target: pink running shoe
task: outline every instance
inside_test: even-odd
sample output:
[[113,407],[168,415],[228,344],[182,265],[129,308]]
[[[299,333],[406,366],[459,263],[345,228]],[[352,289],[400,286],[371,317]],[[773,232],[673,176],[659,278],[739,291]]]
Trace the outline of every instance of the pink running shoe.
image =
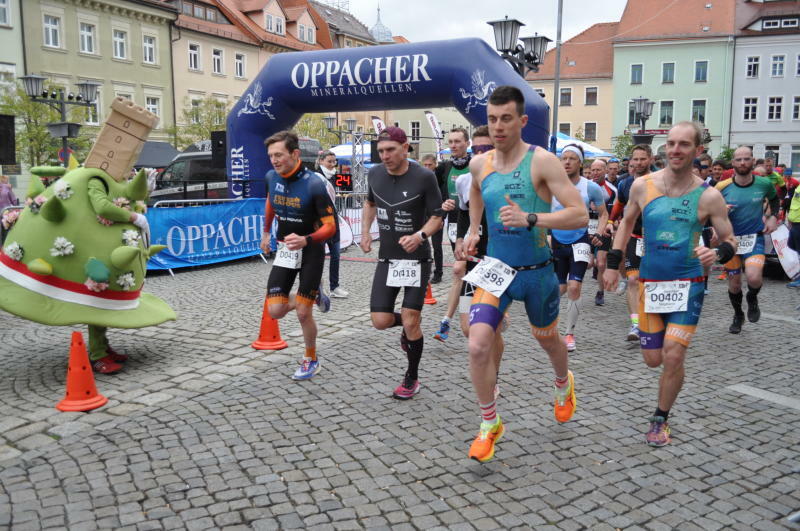
[[400,400],[408,400],[420,392],[420,385],[419,380],[413,380],[406,374],[404,377],[403,382],[393,391],[393,398]]

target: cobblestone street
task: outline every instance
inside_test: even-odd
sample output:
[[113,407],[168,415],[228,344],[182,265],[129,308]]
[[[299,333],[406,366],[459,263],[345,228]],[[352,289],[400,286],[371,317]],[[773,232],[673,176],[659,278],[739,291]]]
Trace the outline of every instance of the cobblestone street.
[[252,350],[250,344],[257,336],[269,267],[257,258],[222,265],[151,275],[145,289],[164,298],[178,311],[178,321],[147,329],[108,331],[113,348],[132,356],[121,374],[96,376],[98,390],[110,399],[106,406],[88,413],[60,413],[53,407],[63,397],[71,328],[46,327],[0,313],[0,528],[136,529],[289,528],[336,529],[506,529],[510,528],[777,529],[791,526],[786,516],[800,510],[800,322],[795,308],[800,302],[800,290],[786,289],[784,281],[766,280],[761,295],[762,319],[735,336],[727,332],[732,314],[723,280],[711,280],[698,333],[689,352],[685,385],[671,414],[673,443],[657,450],[644,444],[644,433],[655,405],[659,371],[645,367],[637,346],[625,340],[628,324],[624,297],[607,293],[605,307],[594,306],[595,280],[585,282],[576,351],[569,360],[576,379],[578,410],[571,421],[560,426],[552,416],[552,369],[545,353],[535,345],[521,303],[511,306],[498,409],[508,429],[494,460],[483,466],[465,457],[480,420],[468,372],[466,342],[457,331],[444,344],[431,339],[444,312],[450,269],[433,291],[439,303],[423,310],[425,345],[420,374],[422,391],[413,399],[402,403],[389,397],[406,369],[397,329],[380,332],[370,327],[368,298],[374,263],[352,260],[364,255],[352,246],[342,261],[342,284],[351,297],[334,300],[330,314],[317,314],[322,372],[309,382],[289,379],[303,351],[301,332],[293,313],[281,322],[281,334],[290,347],[278,352]]

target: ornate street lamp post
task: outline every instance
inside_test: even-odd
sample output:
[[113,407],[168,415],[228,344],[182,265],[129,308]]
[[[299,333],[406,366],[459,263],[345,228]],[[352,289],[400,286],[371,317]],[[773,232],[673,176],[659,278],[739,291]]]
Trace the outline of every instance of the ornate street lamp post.
[[641,96],[638,98],[633,98],[635,118],[640,127],[639,133],[632,135],[635,144],[644,144],[651,145],[654,135],[645,133],[646,129],[646,122],[652,114],[655,102]]

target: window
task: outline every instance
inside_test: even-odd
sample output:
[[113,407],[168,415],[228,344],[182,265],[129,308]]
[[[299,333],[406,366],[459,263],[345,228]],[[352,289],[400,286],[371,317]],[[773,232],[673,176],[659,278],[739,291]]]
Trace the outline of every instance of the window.
[[314,44],[315,44],[315,29],[312,27],[308,27],[307,30],[307,39],[309,43]]
[[565,135],[570,136],[571,136],[571,123],[559,123],[559,132]]
[[795,120],[800,120],[800,96],[794,96],[793,100],[793,104],[792,119]]
[[9,25],[10,23],[9,4],[9,0],[0,0],[0,25]]
[[767,119],[777,121],[782,119],[782,110],[783,96],[778,96],[774,97],[768,97],[768,112]]
[[187,2],[183,2],[182,6],[183,10],[182,8],[183,13],[187,15],[191,15],[192,13],[192,6],[191,4]]
[[188,48],[189,50],[189,58],[188,56],[190,70],[200,70],[200,45],[198,44],[191,43]]
[[130,100],[132,100],[132,96],[130,93],[116,92],[115,96],[124,98]]
[[235,77],[240,78],[245,78],[245,55],[238,52],[235,56]]
[[115,29],[112,33],[113,49],[113,54],[114,58],[119,59],[127,59],[127,32],[120,30]]
[[420,122],[418,121],[411,121],[410,123],[411,139],[413,141],[419,141],[420,137]]
[[757,120],[758,97],[744,97],[743,116],[743,120],[748,121],[753,121]]
[[675,62],[671,62],[667,63],[662,63],[662,83],[674,83],[674,76]]
[[305,25],[301,24],[298,24],[298,33],[299,39],[300,41],[304,41],[306,40],[305,31]]
[[585,105],[598,105],[598,87],[585,87]]
[[348,39],[346,39],[345,42],[345,47],[350,48],[348,47],[352,47],[352,41]]
[[85,116],[85,123],[89,125],[99,125],[100,121],[99,110],[99,101],[95,100],[91,105],[85,108],[86,115]]
[[778,19],[774,19],[770,20],[764,20],[762,24],[763,29],[772,29],[780,27],[780,20]]
[[219,49],[212,49],[212,70],[214,74],[223,74],[223,50]]
[[781,25],[782,28],[794,28],[798,27],[799,24],[800,26],[800,19],[796,18],[788,18],[782,20]]
[[660,101],[659,118],[659,125],[662,127],[671,127],[673,123],[674,109],[674,101]]
[[212,125],[223,125],[226,115],[226,102],[222,101],[214,101],[214,110],[212,118]]
[[641,84],[643,76],[643,64],[631,64],[631,69],[630,84]]
[[60,18],[55,16],[44,14],[44,45],[50,47],[58,48],[61,47],[60,30]]
[[691,120],[705,125],[706,105],[706,100],[692,100],[692,107]]
[[206,20],[210,21],[211,22],[216,22],[216,14],[215,10],[211,9],[207,9],[206,12]]
[[760,57],[756,56],[751,56],[747,58],[746,75],[747,78],[758,78],[759,76]]
[[695,61],[695,71],[694,82],[706,82],[708,75],[708,61]]
[[160,116],[160,98],[156,97],[146,96],[146,110],[156,115],[156,116]]
[[193,16],[197,18],[204,18],[204,9],[202,6],[198,5],[194,5],[194,9]]
[[797,57],[796,66],[796,70],[795,74],[796,76],[800,76],[800,54],[798,54]]
[[597,140],[597,133],[596,135],[597,124],[594,122],[584,122],[584,141],[590,142]]
[[149,64],[156,64],[156,37],[148,35],[143,35],[143,62]]
[[96,54],[95,45],[96,40],[95,37],[96,26],[92,24],[82,22],[79,24],[80,48],[81,53]]
[[191,99],[190,120],[190,124],[200,124],[200,109],[201,101],[197,99]]
[[265,25],[265,29],[270,32],[274,32],[273,15],[269,14],[266,14]]
[[773,55],[771,59],[771,77],[783,77],[784,75],[785,55]]
[[627,124],[630,125],[634,125],[634,124],[638,125],[637,122],[635,109],[635,105],[633,101],[629,101],[628,110],[628,119]]
[[279,34],[283,35],[285,31],[284,28],[284,19],[281,17],[275,17],[275,32]]
[[560,88],[560,95],[559,106],[571,106],[571,88]]

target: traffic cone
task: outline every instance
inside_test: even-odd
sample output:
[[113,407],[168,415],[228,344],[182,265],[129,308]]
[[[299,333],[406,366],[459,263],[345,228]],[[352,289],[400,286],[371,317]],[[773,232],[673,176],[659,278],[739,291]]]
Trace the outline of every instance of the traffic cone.
[[252,348],[259,350],[280,350],[288,347],[287,343],[281,338],[278,322],[269,315],[268,304],[268,300],[265,299],[259,335],[258,339],[251,344]]
[[91,365],[81,332],[73,332],[72,335],[66,385],[66,396],[55,407],[61,411],[88,411],[101,407],[107,403],[108,399],[97,391]]
[[428,283],[425,297],[424,302],[424,304],[430,305],[437,304],[438,301],[434,298],[432,292],[431,285],[432,284]]

